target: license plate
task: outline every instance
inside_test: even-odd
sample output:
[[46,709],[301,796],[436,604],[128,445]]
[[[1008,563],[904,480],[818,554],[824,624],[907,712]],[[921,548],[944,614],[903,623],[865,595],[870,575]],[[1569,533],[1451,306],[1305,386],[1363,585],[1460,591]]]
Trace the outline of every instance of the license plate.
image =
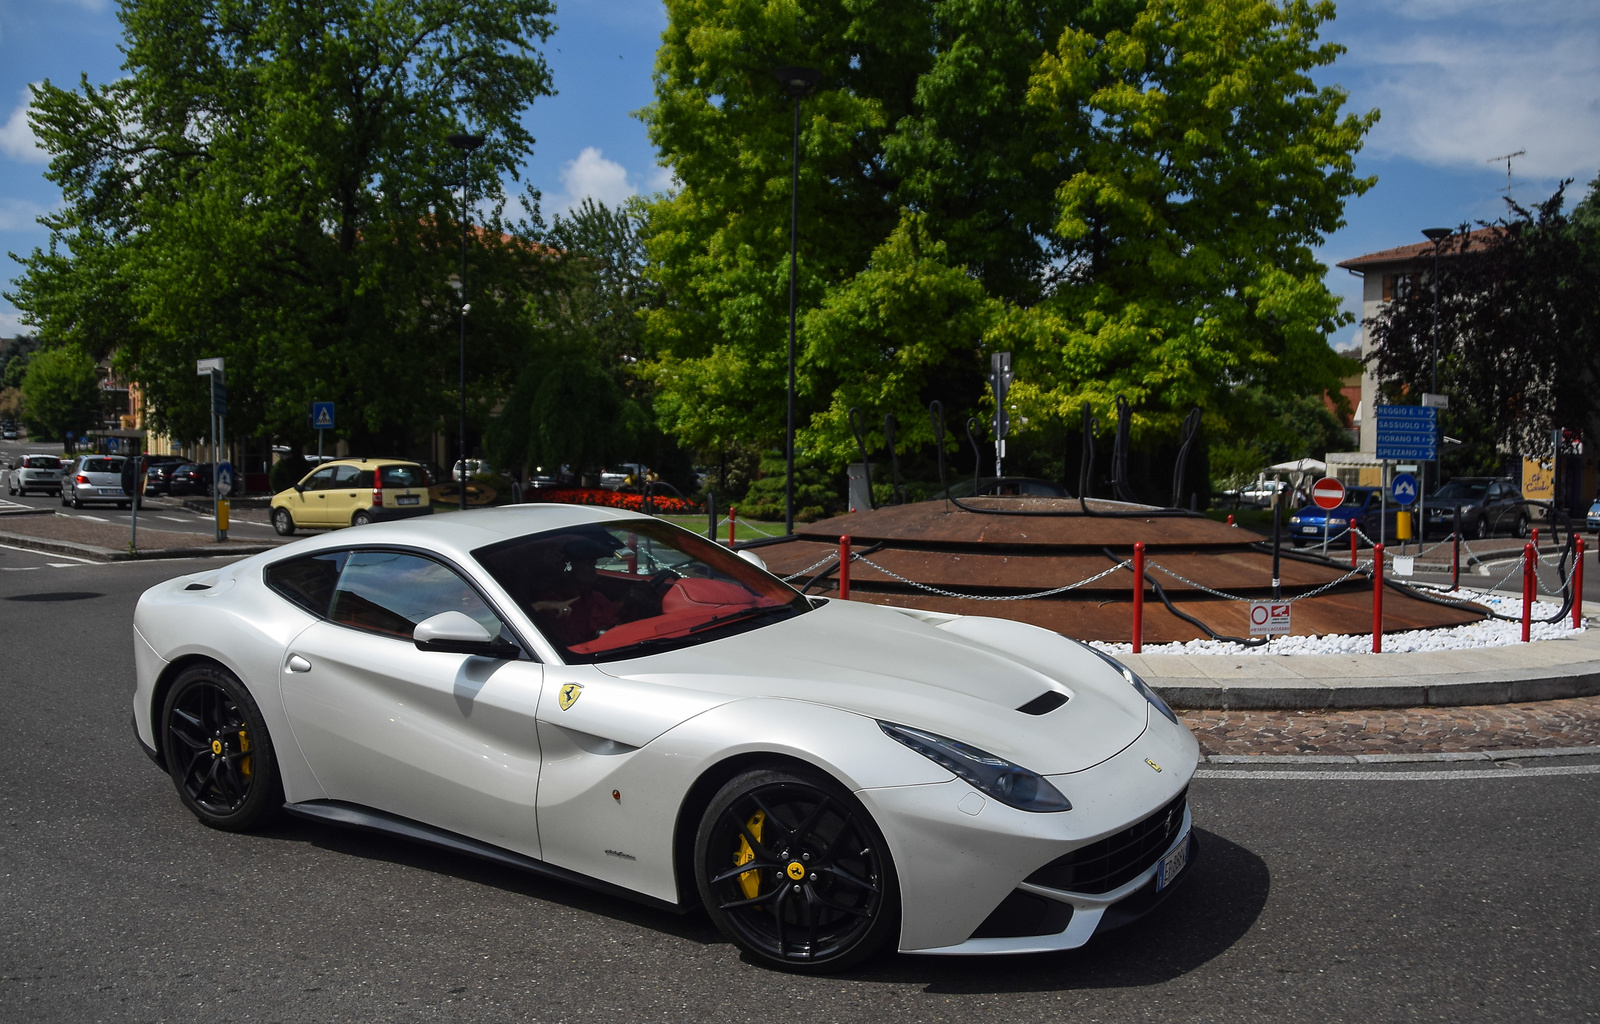
[[413,495],[403,495],[397,497],[397,505],[403,506],[410,505],[415,505],[419,504],[419,496]]
[[1313,534],[1319,532],[1317,527],[1299,527],[1299,532],[1306,534]]
[[1186,865],[1190,843],[1187,834],[1184,841],[1168,853],[1161,861],[1158,867],[1157,878],[1157,892],[1161,891],[1179,875]]
[[123,494],[122,488],[98,488],[98,494],[103,495],[115,495],[119,496]]

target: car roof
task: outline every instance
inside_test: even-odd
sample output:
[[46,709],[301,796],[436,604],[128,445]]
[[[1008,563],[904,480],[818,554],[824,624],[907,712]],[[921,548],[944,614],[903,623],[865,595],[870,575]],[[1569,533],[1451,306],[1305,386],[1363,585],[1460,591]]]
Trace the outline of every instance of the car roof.
[[341,465],[388,465],[395,464],[420,465],[418,460],[394,457],[342,457],[317,464],[315,468],[319,469]]

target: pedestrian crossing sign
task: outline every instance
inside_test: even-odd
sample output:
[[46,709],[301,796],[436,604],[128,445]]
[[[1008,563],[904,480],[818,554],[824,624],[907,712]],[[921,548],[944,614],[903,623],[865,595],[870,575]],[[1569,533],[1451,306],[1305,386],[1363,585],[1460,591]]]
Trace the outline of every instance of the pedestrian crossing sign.
[[335,402],[313,402],[311,409],[311,419],[313,428],[319,430],[333,429],[335,425]]

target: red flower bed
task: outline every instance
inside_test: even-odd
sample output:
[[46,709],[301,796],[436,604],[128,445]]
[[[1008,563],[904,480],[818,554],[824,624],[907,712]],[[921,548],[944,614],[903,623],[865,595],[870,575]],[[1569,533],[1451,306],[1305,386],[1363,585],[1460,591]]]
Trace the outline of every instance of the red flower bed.
[[[638,512],[646,512],[644,495],[596,488],[559,487],[551,488],[531,489],[525,492],[525,501],[604,506]],[[657,494],[651,498],[652,511],[656,514],[681,515],[702,513],[702,507],[680,498]]]

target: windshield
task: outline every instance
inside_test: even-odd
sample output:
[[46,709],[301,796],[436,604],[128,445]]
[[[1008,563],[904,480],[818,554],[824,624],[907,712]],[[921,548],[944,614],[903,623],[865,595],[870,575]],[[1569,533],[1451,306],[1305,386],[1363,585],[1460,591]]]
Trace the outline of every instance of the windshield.
[[509,594],[569,664],[618,660],[660,650],[690,646],[801,614],[811,607],[801,595],[731,552],[703,538],[658,520],[642,519],[567,528],[514,539],[474,551],[474,557]]
[[1435,497],[1443,499],[1482,499],[1488,491],[1488,483],[1481,481],[1453,480],[1443,485],[1436,493]]
[[1359,507],[1366,504],[1371,491],[1367,490],[1348,489],[1340,506]]
[[31,456],[24,459],[24,468],[45,469],[59,469],[61,464],[58,458],[51,456]]

